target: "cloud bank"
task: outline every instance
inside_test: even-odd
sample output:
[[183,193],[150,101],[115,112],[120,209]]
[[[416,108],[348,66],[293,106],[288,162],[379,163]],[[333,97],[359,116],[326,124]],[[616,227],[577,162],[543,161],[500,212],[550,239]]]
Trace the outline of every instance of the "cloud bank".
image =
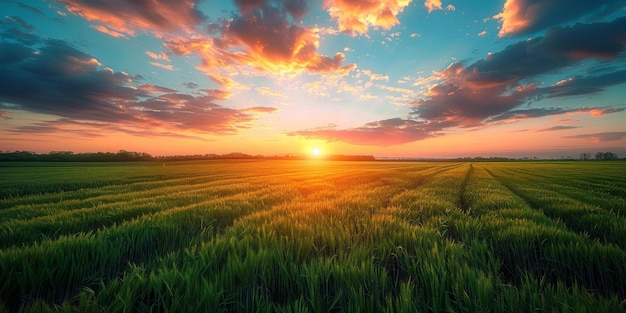
[[597,116],[624,111],[624,108],[603,107],[514,109],[522,105],[545,98],[552,98],[591,95],[602,91],[606,88],[626,82],[626,71],[608,67],[601,73],[594,75],[580,75],[563,80],[553,85],[543,87],[536,79],[542,75],[561,71],[589,59],[608,62],[623,54],[626,43],[626,16],[610,22],[584,24],[579,23],[569,27],[553,27],[542,37],[537,37],[512,44],[501,51],[490,54],[485,58],[468,65],[458,62],[452,64],[445,69],[434,72],[431,77],[420,80],[416,85],[433,83],[423,97],[410,103],[412,108],[408,119],[404,117],[401,127],[394,123],[371,123],[361,127],[344,130],[330,129],[305,130],[289,133],[310,138],[345,141],[353,144],[376,145],[382,146],[428,138],[446,129],[452,128],[483,127],[495,123],[569,113],[588,113]]
[[61,121],[89,121],[104,125],[124,125],[124,129],[150,129],[173,132],[188,131],[216,134],[233,134],[241,129],[248,128],[258,113],[271,113],[277,110],[269,107],[259,107],[244,109],[235,109],[224,107],[215,103],[223,97],[224,93],[208,91],[195,95],[184,94],[170,88],[141,83],[143,78],[105,67],[92,56],[81,51],[64,41],[53,39],[40,39],[37,47],[26,45],[6,36],[0,45],[0,99],[4,110],[17,109],[62,117]]

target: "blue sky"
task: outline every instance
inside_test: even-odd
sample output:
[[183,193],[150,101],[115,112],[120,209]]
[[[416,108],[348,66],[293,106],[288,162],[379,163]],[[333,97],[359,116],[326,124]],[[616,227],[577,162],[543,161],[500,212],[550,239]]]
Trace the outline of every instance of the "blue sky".
[[626,8],[626,1],[518,0],[472,2],[468,1],[352,0],[305,1],[249,0],[223,1],[143,1],[66,0],[60,1],[2,1],[0,28],[0,151],[25,150],[39,152],[66,150],[77,152],[131,150],[160,155],[242,152],[252,154],[308,153],[313,147],[329,154],[365,154],[410,157],[502,156],[577,157],[581,153],[612,151],[626,157]]

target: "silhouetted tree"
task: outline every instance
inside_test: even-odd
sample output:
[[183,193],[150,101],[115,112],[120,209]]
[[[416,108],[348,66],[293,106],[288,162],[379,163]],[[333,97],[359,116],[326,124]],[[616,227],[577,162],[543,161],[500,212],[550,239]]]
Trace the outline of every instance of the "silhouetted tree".
[[615,153],[611,152],[598,152],[597,154],[596,152],[595,158],[598,160],[614,160],[618,159],[618,157]]

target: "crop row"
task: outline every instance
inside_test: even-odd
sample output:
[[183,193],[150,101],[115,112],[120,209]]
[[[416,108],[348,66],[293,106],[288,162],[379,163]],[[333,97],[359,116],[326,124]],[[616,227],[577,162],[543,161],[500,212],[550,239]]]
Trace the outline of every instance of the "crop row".
[[[617,226],[599,235],[590,234],[561,215],[555,216],[552,201],[574,201],[578,186],[593,186],[595,197],[604,199],[599,208],[619,224],[622,218],[618,212],[624,200],[613,188],[619,181],[603,190],[601,180],[616,178],[615,169],[595,170],[593,179],[578,173],[571,181],[557,169],[575,170],[558,164],[545,167],[564,179],[555,181],[532,163],[497,163],[277,162],[209,162],[145,168],[124,175],[142,179],[123,184],[5,198],[0,216],[0,310],[31,312],[175,312],[239,312],[243,311],[292,312],[346,311],[435,312],[621,311],[626,310],[626,250],[616,240],[622,236]],[[535,197],[530,187],[553,191],[554,199]],[[568,192],[560,195],[550,186],[568,186]],[[585,198],[582,203],[593,205],[593,198]]]

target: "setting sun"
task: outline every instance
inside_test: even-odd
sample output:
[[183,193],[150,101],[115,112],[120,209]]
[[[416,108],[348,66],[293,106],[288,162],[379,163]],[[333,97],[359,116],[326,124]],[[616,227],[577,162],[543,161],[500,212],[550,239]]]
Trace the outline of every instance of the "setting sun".
[[321,150],[318,148],[316,147],[312,149],[311,152],[312,155],[317,156],[321,155]]

